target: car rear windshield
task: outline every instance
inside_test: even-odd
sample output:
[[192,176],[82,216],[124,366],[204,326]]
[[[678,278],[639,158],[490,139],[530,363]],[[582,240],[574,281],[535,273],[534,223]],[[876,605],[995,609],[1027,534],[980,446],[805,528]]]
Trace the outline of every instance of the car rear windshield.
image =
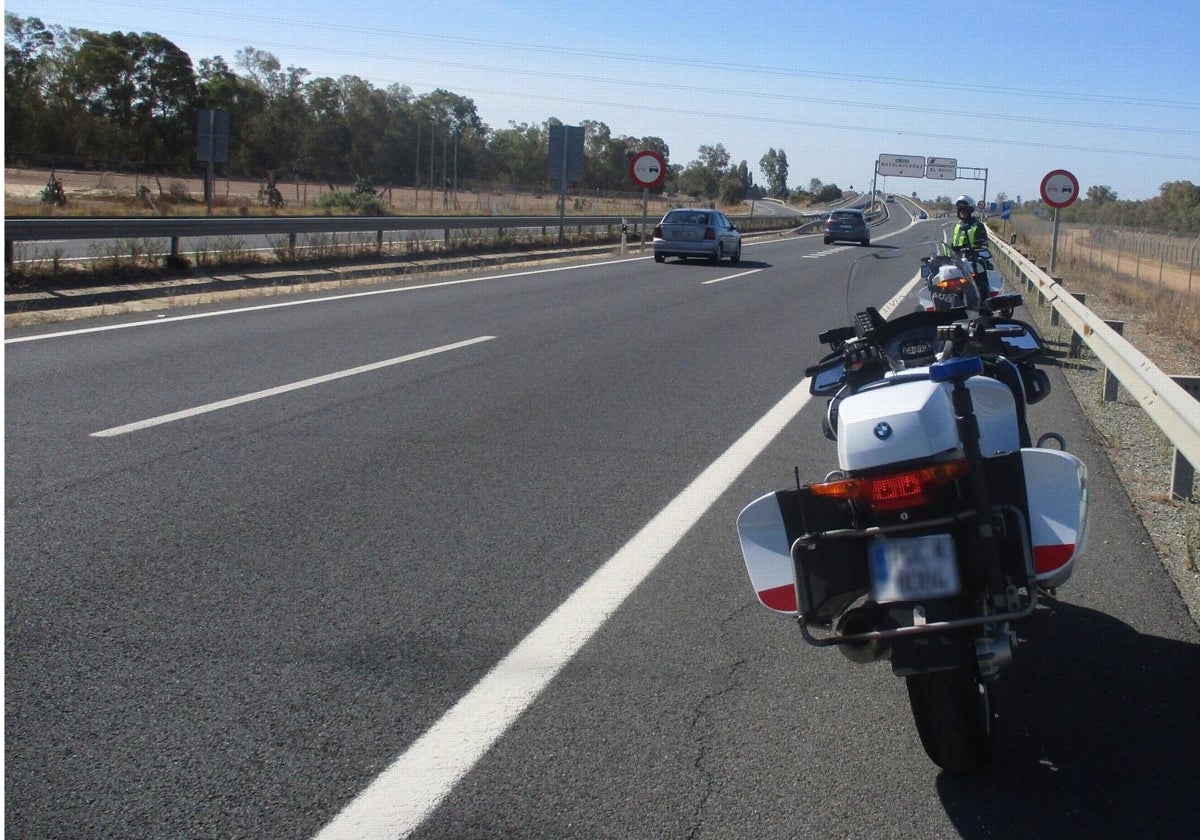
[[831,214],[831,218],[842,220],[858,221],[862,218],[859,214],[851,212],[842,211]]
[[664,219],[664,223],[675,224],[686,224],[709,225],[709,214],[705,212],[675,210],[668,213]]

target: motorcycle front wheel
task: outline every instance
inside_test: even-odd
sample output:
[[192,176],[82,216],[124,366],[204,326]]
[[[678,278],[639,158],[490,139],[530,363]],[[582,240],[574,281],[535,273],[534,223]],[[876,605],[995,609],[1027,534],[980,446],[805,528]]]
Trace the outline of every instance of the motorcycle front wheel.
[[954,773],[969,773],[980,769],[991,760],[993,728],[990,688],[973,670],[957,669],[906,676],[906,680],[911,709],[922,745],[931,760],[946,771]]

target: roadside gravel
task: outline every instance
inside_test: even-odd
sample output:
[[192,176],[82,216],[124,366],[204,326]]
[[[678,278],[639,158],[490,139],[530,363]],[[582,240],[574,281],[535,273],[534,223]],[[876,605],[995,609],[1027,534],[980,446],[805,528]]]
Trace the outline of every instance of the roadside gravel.
[[[1103,402],[1104,367],[1085,346],[1081,358],[1067,358],[1072,330],[1063,323],[1051,326],[1051,306],[1036,304],[1037,294],[1026,294],[1025,316],[1034,321],[1055,356],[1085,416],[1089,419],[1098,442],[1107,453],[1132,504],[1154,542],[1156,549],[1196,622],[1200,626],[1200,493],[1194,492],[1189,502],[1170,499],[1170,478],[1174,447],[1125,389],[1120,387],[1116,402]],[[1151,318],[1124,305],[1110,296],[1089,289],[1087,306],[1106,320],[1125,320],[1124,337],[1168,375],[1200,375],[1200,354],[1185,342],[1156,332]]]

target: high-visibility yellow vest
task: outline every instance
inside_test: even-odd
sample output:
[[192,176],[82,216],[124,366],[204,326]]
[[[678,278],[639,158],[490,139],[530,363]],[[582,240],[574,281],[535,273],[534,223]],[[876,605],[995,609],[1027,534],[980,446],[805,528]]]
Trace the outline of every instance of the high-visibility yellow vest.
[[952,237],[952,246],[956,248],[977,248],[988,239],[983,224],[976,219],[965,223],[961,221],[955,225]]

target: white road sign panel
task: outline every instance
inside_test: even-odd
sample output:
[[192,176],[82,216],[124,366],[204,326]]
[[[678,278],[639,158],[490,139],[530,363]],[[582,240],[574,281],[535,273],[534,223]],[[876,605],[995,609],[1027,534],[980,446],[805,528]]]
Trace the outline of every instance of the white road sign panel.
[[904,156],[881,154],[877,162],[877,175],[923,178],[925,174],[925,157]]

